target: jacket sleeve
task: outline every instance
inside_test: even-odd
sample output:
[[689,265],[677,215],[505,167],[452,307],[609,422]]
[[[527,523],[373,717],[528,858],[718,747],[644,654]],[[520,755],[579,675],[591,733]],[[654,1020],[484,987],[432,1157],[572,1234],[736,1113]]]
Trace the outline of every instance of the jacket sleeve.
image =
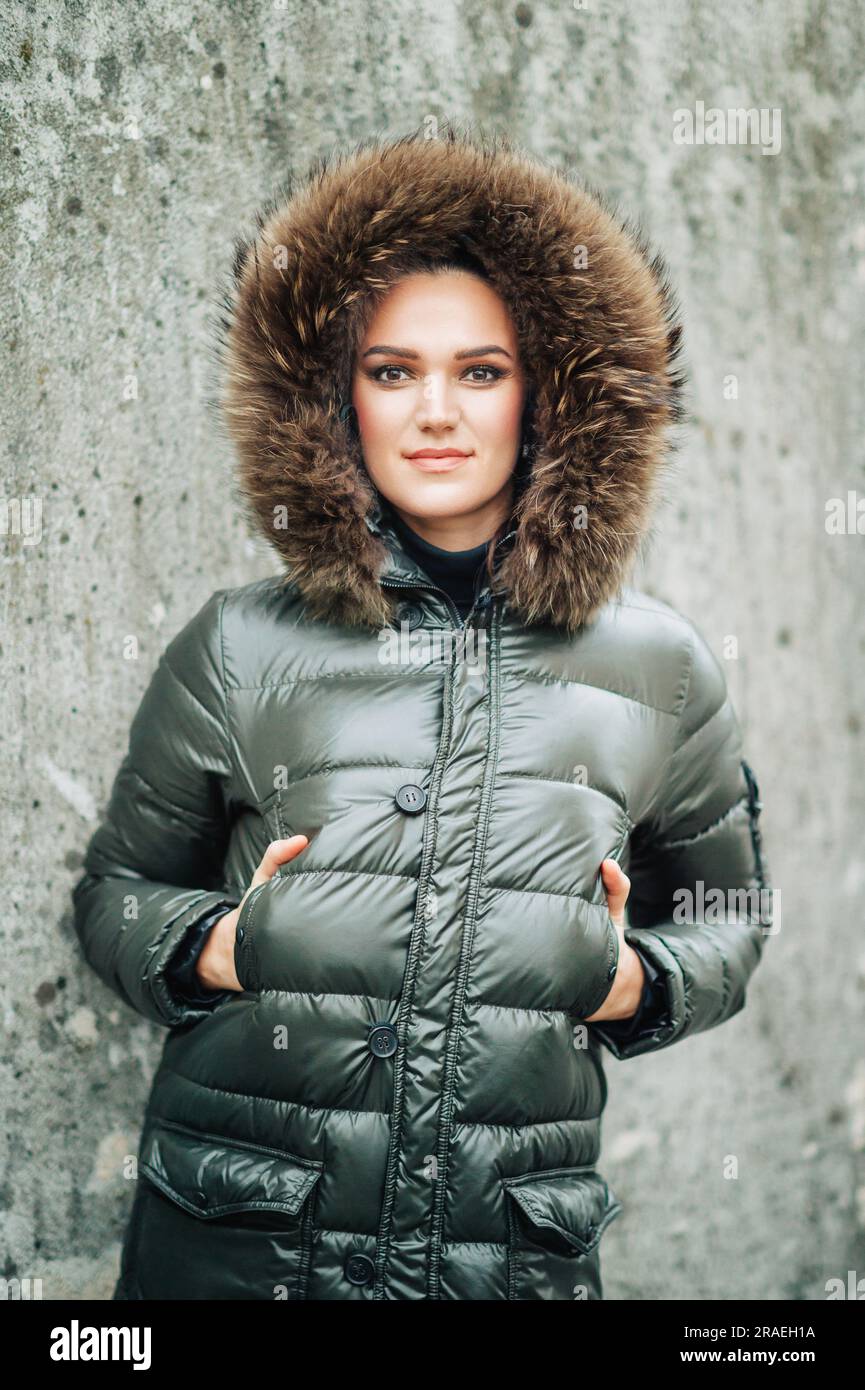
[[741,732],[721,667],[699,633],[691,627],[691,655],[686,687],[673,745],[647,813],[632,832],[622,863],[631,880],[625,939],[651,961],[662,977],[664,1006],[647,1031],[627,1036],[602,1022],[590,1025],[616,1057],[625,1059],[658,1050],[727,1021],[744,1007],[747,982],[761,959],[765,938],[774,932],[768,874],[759,825],[761,807],[756,779],[742,755]]
[[231,990],[214,990],[202,985],[197,974],[197,963],[212,930],[222,916],[232,908],[223,903],[216,912],[201,919],[189,928],[177,952],[173,955],[166,968],[165,977],[174,996],[184,1002],[212,1007],[218,1000],[230,996]]
[[222,871],[230,828],[226,808],[226,790],[231,770],[222,664],[221,619],[225,590],[214,594],[163,652],[130,726],[128,749],[115,778],[105,816],[87,846],[82,876],[73,889],[74,925],[86,959],[103,981],[134,1009],[152,1021],[171,1027],[201,1021],[225,996],[215,991],[209,1004],[188,1002],[167,976],[168,964],[180,956],[189,931],[220,907],[235,907],[240,899],[224,891]]
[[621,1039],[628,1040],[633,1036],[647,1032],[652,1032],[667,1015],[666,985],[663,978],[650,959],[636,944],[632,942],[633,948],[641,961],[645,976],[644,984],[639,1005],[635,1014],[630,1018],[614,1021],[605,1021],[604,1026],[617,1042]]

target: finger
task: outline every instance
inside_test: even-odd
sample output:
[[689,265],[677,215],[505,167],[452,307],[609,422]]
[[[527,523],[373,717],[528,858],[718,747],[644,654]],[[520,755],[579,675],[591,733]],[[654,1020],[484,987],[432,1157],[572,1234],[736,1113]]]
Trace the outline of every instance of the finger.
[[605,889],[609,892],[623,893],[626,898],[632,883],[616,860],[607,857],[602,863],[601,870]]
[[617,918],[622,917],[630,889],[630,880],[621,869],[617,862],[611,859],[605,859],[601,866],[602,878],[607,896],[608,909],[612,917]]
[[301,835],[296,835],[286,839],[276,840],[269,844],[252,879],[250,887],[255,887],[267,882],[273,877],[280,865],[293,859],[309,844],[308,837]]

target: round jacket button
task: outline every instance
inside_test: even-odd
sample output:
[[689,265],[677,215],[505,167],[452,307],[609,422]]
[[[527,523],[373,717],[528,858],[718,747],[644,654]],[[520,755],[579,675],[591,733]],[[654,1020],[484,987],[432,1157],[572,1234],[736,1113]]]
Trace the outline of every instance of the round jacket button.
[[374,1278],[375,1270],[374,1263],[370,1257],[363,1253],[353,1252],[348,1257],[344,1266],[344,1273],[347,1280],[353,1284],[364,1285],[368,1283]]
[[618,965],[614,964],[609,967],[608,972],[608,979],[613,979],[617,972],[617,966]]
[[376,1057],[389,1057],[397,1050],[398,1042],[396,1031],[390,1023],[377,1023],[371,1027],[368,1038],[368,1048]]
[[402,606],[397,615],[400,624],[405,623],[411,630],[423,624],[423,611],[418,604],[410,603]]
[[195,1201],[201,1206],[207,1206],[207,1195],[203,1189],[197,1189],[194,1194]]
[[415,784],[405,784],[398,789],[396,796],[396,803],[401,810],[409,814],[416,814],[423,810],[426,803],[426,793],[422,786]]
[[245,934],[245,929],[242,927],[238,927],[236,931],[236,940],[241,942],[244,938]]

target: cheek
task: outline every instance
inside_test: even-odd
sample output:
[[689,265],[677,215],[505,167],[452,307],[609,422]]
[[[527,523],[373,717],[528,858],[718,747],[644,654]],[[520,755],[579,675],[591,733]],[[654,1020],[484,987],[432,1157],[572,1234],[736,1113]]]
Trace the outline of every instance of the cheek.
[[396,393],[391,395],[378,389],[371,388],[362,379],[353,390],[352,399],[357,415],[357,423],[369,448],[376,447],[392,442],[393,432],[400,419],[400,410]]
[[358,426],[365,438],[374,438],[376,430],[381,428],[379,412],[377,412],[362,388],[355,391],[353,397]]
[[479,400],[475,417],[477,430],[491,451],[500,454],[512,454],[519,445],[523,407],[523,396],[519,389],[507,392],[491,393]]

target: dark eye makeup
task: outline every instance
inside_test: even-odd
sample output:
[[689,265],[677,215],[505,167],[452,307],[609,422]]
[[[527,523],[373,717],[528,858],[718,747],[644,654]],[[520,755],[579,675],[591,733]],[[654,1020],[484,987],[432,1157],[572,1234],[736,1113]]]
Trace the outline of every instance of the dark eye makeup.
[[[466,373],[483,371],[493,375],[485,380],[476,380],[470,384],[482,386],[490,384],[508,375],[507,372],[491,364],[483,363],[477,363],[466,369]],[[403,365],[395,363],[386,363],[368,372],[369,378],[385,385],[396,385],[400,383],[392,378],[387,380],[381,375],[386,372],[396,371],[406,372],[410,370]]]

